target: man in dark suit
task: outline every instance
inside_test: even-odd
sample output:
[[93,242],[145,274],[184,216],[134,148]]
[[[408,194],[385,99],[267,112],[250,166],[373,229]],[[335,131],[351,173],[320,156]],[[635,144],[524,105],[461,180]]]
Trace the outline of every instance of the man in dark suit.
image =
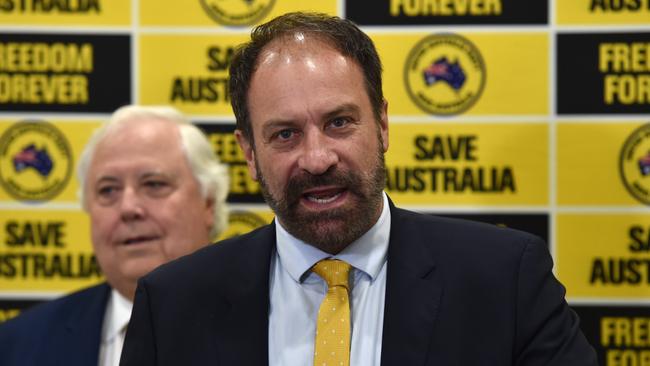
[[227,170],[218,160],[205,136],[173,108],[129,106],[119,109],[93,136],[82,154],[79,165],[79,180],[82,187],[81,201],[90,218],[94,252],[107,282],[32,308],[0,326],[0,366],[88,365],[113,366],[119,363],[126,327],[129,320],[137,279],[162,263],[189,253],[210,243],[224,228],[227,216],[225,202],[228,187]]
[[139,281],[133,313],[122,358],[122,366],[179,365],[523,365],[596,365],[595,354],[578,328],[578,319],[564,301],[564,289],[551,274],[552,263],[544,242],[529,234],[486,225],[426,216],[396,208],[383,191],[385,177],[383,157],[388,148],[387,104],[381,91],[381,65],[372,41],[351,22],[319,14],[292,13],[277,18],[253,30],[252,40],[237,51],[231,65],[230,91],[237,122],[236,136],[246,158],[251,176],[260,182],[265,199],[277,215],[274,223],[240,237],[231,239],[159,268]]

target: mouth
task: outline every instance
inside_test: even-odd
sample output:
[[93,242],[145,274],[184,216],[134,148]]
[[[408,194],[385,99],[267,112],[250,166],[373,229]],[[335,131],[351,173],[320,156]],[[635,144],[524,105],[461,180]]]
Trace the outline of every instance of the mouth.
[[142,244],[154,241],[159,239],[159,237],[155,236],[137,236],[135,237],[131,237],[124,240],[122,242],[123,245],[133,245]]
[[318,188],[307,191],[302,194],[302,198],[309,203],[313,205],[327,205],[332,204],[343,197],[347,191],[345,188],[339,187],[332,187],[330,188]]

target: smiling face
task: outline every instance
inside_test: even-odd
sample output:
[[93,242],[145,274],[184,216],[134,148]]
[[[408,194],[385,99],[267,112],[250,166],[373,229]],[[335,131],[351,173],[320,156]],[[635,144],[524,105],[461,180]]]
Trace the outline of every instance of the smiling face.
[[212,201],[202,197],[198,182],[193,176],[182,149],[178,127],[169,121],[145,119],[134,121],[129,121],[112,131],[97,145],[90,164],[86,186],[86,205],[91,221],[92,240],[96,256],[109,283],[127,298],[133,298],[137,279],[165,262],[189,253],[209,243],[209,235],[214,211]]
[[329,253],[337,253],[366,232],[377,220],[382,208],[381,194],[385,180],[383,153],[387,150],[388,132],[385,104],[380,121],[376,121],[365,87],[362,71],[358,65],[321,40],[299,34],[295,37],[273,41],[259,56],[258,66],[252,78],[248,96],[250,117],[254,140],[254,144],[237,131],[236,135],[245,154],[252,177],[261,183],[264,196],[283,226],[296,237]]

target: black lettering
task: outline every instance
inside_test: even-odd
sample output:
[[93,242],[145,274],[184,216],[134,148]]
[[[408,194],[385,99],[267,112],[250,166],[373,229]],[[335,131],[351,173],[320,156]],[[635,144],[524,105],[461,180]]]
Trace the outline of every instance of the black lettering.
[[650,229],[646,232],[642,226],[636,225],[629,228],[629,236],[631,241],[628,247],[630,251],[634,252],[649,251],[650,249]]
[[632,259],[627,261],[627,269],[624,275],[624,281],[629,284],[638,284],[641,280],[641,276],[639,271],[639,267],[643,264],[640,260]]
[[503,170],[502,174],[502,178],[500,186],[501,186],[503,191],[508,190],[512,192],[516,192],[516,188],[514,176],[514,173],[511,167],[505,167]]
[[442,136],[436,135],[431,138],[423,135],[419,135],[415,137],[415,147],[417,148],[415,156],[416,160],[447,160],[458,161],[462,160],[469,161],[476,161],[477,159],[475,152],[477,148],[476,144],[477,136],[473,135],[447,136]]
[[591,2],[590,11],[592,12],[597,8],[599,8],[601,10],[605,10],[605,0],[592,0]]
[[11,255],[3,255],[5,256],[0,255],[0,276],[11,278],[16,276],[16,267],[12,258],[15,258]]
[[207,55],[208,53],[208,63],[207,68],[211,71],[223,71],[228,69],[230,65],[234,52],[234,47],[227,47],[224,49],[219,46],[213,46],[208,48]]
[[176,77],[172,82],[170,99],[172,102],[176,101],[191,102],[195,103],[204,102],[229,102],[228,80],[227,77],[217,78],[206,78],[190,77],[186,78]]
[[445,167],[392,167],[386,169],[386,187],[388,191],[405,192],[435,192],[439,190],[446,192],[498,193],[511,192],[516,192],[516,185],[514,173],[511,167],[467,167],[463,168]]
[[[51,276],[46,269],[46,255],[38,253],[33,256],[33,276],[36,278],[50,278]],[[29,269],[25,259],[23,266],[23,273],[25,277],[27,274]]]
[[605,259],[598,257],[593,259],[590,278],[590,284],[615,285],[627,284],[634,285],[640,284],[641,282],[650,283],[650,259],[624,258],[613,258]]
[[32,11],[50,13],[48,12],[70,13],[86,13],[92,11],[98,13],[100,12],[100,7],[99,0],[80,0],[76,1],[68,0],[32,0],[31,9]]
[[0,276],[7,278],[17,278],[15,277],[34,279],[71,278],[99,278],[102,274],[95,256],[91,254],[77,254],[79,255],[68,254],[18,253],[12,254],[0,255]]
[[22,244],[20,241],[19,236],[17,231],[18,227],[18,222],[14,221],[7,221],[5,225],[5,231],[7,239],[6,240],[6,244],[8,247],[12,247],[17,246]]
[[53,246],[61,248],[66,246],[63,240],[65,234],[64,230],[65,222],[25,222],[22,225],[15,221],[8,221],[5,225],[5,229],[7,237],[7,246],[11,247],[28,246],[41,246],[39,247]]
[[417,160],[424,160],[428,158],[427,152],[426,149],[425,144],[427,141],[427,137],[423,135],[417,135],[414,140],[414,144],[416,148],[416,153],[415,151],[414,158]]
[[604,11],[613,11],[617,12],[625,10],[639,10],[641,7],[641,0],[591,0],[590,11],[593,12],[597,10]]
[[444,146],[444,140],[439,136],[435,136],[433,140],[431,149],[430,154],[430,159],[434,161],[437,157],[441,160],[446,160],[446,158]]

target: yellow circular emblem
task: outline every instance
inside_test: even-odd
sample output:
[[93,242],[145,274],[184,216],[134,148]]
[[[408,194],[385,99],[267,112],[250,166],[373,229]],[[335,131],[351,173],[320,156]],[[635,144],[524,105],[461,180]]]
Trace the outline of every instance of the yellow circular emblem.
[[230,222],[225,232],[221,235],[220,239],[225,239],[241,235],[268,224],[268,222],[258,215],[249,211],[236,210],[230,212],[228,221]]
[[635,130],[627,139],[621,151],[619,162],[619,167],[622,180],[627,190],[632,196],[643,204],[650,205],[650,123],[646,123]]
[[269,12],[274,4],[275,0],[201,0],[201,4],[208,15],[219,24],[231,26],[242,26],[255,24],[265,17]]
[[404,68],[404,79],[407,90],[413,102],[425,112],[436,115],[450,115],[459,114],[470,108],[479,98],[485,86],[486,76],[484,61],[477,47],[464,37],[453,34],[434,34],[423,39],[411,50]]
[[50,199],[57,195],[67,186],[73,167],[73,157],[70,146],[65,136],[52,124],[42,121],[22,121],[11,126],[0,136],[0,184],[8,194],[18,200],[27,201],[42,201]]

